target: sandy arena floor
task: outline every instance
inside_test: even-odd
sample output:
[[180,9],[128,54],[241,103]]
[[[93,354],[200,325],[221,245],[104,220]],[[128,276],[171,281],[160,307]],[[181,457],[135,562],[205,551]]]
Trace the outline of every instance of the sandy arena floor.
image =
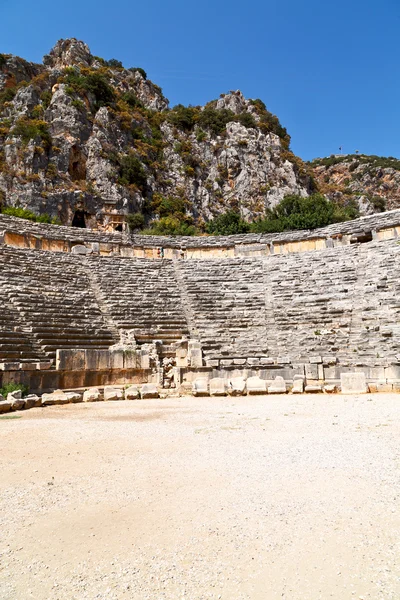
[[41,408],[15,414],[16,418],[0,418],[1,465],[0,596],[2,600],[164,599],[287,600],[347,599],[400,600],[400,395],[360,396],[286,396],[262,398],[184,399],[86,404]]

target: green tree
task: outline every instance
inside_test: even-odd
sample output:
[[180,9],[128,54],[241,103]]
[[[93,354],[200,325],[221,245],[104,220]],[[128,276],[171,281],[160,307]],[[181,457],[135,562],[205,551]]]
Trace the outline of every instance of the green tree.
[[241,234],[249,232],[250,227],[248,223],[242,219],[240,213],[230,209],[229,211],[217,216],[206,224],[206,232],[213,235],[226,235]]

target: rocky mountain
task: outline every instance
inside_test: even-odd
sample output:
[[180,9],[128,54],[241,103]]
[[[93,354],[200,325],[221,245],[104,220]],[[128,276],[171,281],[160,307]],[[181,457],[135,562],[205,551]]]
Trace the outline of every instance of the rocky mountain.
[[400,207],[400,160],[392,157],[387,158],[383,157],[355,154],[353,155],[337,155],[312,161],[309,165],[312,169],[319,190],[331,200],[335,200],[343,204],[351,202],[357,204],[361,214],[369,214],[394,209]]
[[228,93],[202,107],[170,107],[160,88],[149,80],[141,67],[124,68],[118,60],[106,60],[92,55],[87,45],[75,39],[60,40],[40,64],[33,64],[15,56],[0,53],[0,201],[3,206],[26,208],[37,214],[45,214],[63,223],[110,229],[121,229],[126,216],[135,214],[136,224],[142,226],[140,214],[145,216],[146,223],[162,219],[167,223],[201,226],[212,217],[230,208],[238,209],[244,218],[251,219],[264,215],[265,209],[274,206],[287,194],[306,196],[314,189],[311,169],[289,150],[290,139],[286,131],[260,100],[248,100],[238,91]]

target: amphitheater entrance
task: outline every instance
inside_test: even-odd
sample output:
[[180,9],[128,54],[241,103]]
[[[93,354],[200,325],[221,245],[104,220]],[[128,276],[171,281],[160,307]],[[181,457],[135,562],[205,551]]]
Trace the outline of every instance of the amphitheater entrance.
[[72,227],[86,228],[85,215],[84,211],[82,210],[76,210],[72,222]]

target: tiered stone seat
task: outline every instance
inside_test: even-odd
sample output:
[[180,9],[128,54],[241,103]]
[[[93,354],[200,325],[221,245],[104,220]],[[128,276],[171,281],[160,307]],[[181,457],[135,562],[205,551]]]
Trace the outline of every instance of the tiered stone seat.
[[30,338],[28,334],[24,332],[16,317],[16,311],[11,310],[5,303],[4,296],[0,313],[0,362],[32,362],[39,361],[45,357],[38,349]]
[[39,345],[44,355],[54,360],[57,349],[78,348],[107,348],[114,343],[114,339],[104,320],[89,281],[81,266],[81,260],[77,257],[67,254],[22,250],[4,247],[0,251],[1,288],[3,296],[18,314],[19,318]]
[[136,339],[140,343],[162,340],[164,345],[168,345],[189,333],[172,262],[168,260],[156,261],[141,259],[114,257],[92,257],[87,259],[87,265],[96,281],[103,297],[103,301],[116,326],[123,330],[134,330]]
[[197,330],[206,355],[241,355],[245,356],[265,354],[267,346],[267,337],[265,314],[265,288],[263,274],[263,261],[258,259],[234,259],[229,261],[207,260],[180,261],[178,266],[194,319],[194,323]]

